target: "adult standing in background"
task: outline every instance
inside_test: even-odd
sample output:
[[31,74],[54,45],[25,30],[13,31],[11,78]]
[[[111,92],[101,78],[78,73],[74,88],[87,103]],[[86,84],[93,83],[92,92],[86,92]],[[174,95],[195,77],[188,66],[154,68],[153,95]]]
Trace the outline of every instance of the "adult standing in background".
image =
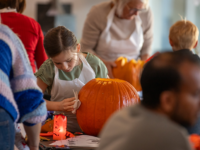
[[101,58],[106,65],[109,72],[109,75],[112,79],[112,67],[116,67],[114,61],[121,56],[125,57],[129,59],[139,59],[145,60],[149,57],[153,38],[152,27],[153,18],[152,17],[152,13],[148,5],[148,0],[114,0],[102,3],[93,7],[90,11],[88,15],[84,26],[82,39],[81,41],[82,51],[86,51],[94,54]]
[[[19,37],[24,45],[26,50],[34,73],[36,72],[36,67],[37,64],[38,69],[44,61],[48,58],[45,52],[43,45],[43,41],[44,37],[40,26],[38,22],[31,18],[21,14],[24,10],[26,5],[26,0],[1,0],[0,3],[0,8],[1,18],[2,24],[6,25],[12,29]],[[35,66],[35,61],[37,63],[36,64]]]

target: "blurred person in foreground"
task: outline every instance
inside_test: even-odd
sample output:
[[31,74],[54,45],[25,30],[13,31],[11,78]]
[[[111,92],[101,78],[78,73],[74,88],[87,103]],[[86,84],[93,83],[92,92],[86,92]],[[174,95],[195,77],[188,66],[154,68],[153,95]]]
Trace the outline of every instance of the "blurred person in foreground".
[[26,142],[19,137],[17,143],[22,146],[17,148],[21,150],[25,148],[32,150],[39,150],[39,135],[41,128],[41,123],[46,117],[47,112],[46,108],[46,104],[43,99],[43,95],[40,89],[37,85],[35,76],[34,75],[24,47],[20,40],[8,27],[4,25],[0,25],[0,61],[1,59],[0,68],[0,129],[0,150],[14,150],[14,141],[16,145],[15,132],[15,123],[23,123],[26,133],[28,137],[28,146],[26,146]]
[[192,150],[191,146],[188,140],[188,136],[186,130],[182,125],[192,125],[195,123],[200,107],[200,60],[198,56],[194,55],[189,51],[177,51],[175,52],[170,52],[162,53],[156,56],[149,61],[144,68],[141,79],[141,83],[143,91],[143,100],[140,104],[125,108],[122,110],[114,114],[108,121],[104,127],[100,135],[101,139],[98,150],[120,150],[124,149],[129,150],[135,149],[142,150]]

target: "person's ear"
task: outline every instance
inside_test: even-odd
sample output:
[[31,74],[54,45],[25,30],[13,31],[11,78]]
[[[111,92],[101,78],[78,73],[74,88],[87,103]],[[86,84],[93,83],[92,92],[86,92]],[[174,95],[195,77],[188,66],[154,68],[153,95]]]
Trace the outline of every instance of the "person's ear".
[[160,98],[160,108],[163,113],[169,116],[170,116],[170,114],[174,111],[174,107],[176,103],[176,98],[174,92],[170,91],[165,91],[161,93]]
[[79,44],[77,44],[77,53],[79,53],[81,49],[81,45]]
[[198,44],[198,40],[197,40],[193,48],[194,50],[196,48]]
[[169,37],[169,42],[172,48],[174,45],[171,39]]

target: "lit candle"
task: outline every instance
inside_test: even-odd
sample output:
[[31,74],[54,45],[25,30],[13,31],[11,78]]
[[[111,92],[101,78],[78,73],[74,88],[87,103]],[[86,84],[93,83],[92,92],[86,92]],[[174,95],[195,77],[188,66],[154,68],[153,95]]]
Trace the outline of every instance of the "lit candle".
[[54,119],[54,123],[53,136],[53,140],[62,140],[66,139],[66,130],[67,120],[66,116],[65,116],[61,114],[57,115],[55,115]]

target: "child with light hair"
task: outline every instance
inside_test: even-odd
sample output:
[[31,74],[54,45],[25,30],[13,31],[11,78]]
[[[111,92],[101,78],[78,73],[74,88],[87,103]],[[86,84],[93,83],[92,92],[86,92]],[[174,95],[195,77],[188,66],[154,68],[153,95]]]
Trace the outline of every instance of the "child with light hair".
[[[198,41],[199,31],[196,25],[191,22],[186,20],[187,19],[183,19],[179,21],[178,21],[174,24],[171,26],[169,36],[169,40],[170,44],[172,47],[173,51],[183,50],[187,51],[188,50],[192,52],[192,49],[194,49],[197,47]],[[189,134],[200,134],[200,117],[199,115],[197,121],[195,125],[191,127],[186,127],[187,130]]]
[[192,22],[185,20],[181,20],[172,25],[170,29],[169,38],[170,45],[172,46],[173,51],[175,51],[185,49],[191,50],[197,47],[198,41],[199,31],[196,25],[195,26]]

